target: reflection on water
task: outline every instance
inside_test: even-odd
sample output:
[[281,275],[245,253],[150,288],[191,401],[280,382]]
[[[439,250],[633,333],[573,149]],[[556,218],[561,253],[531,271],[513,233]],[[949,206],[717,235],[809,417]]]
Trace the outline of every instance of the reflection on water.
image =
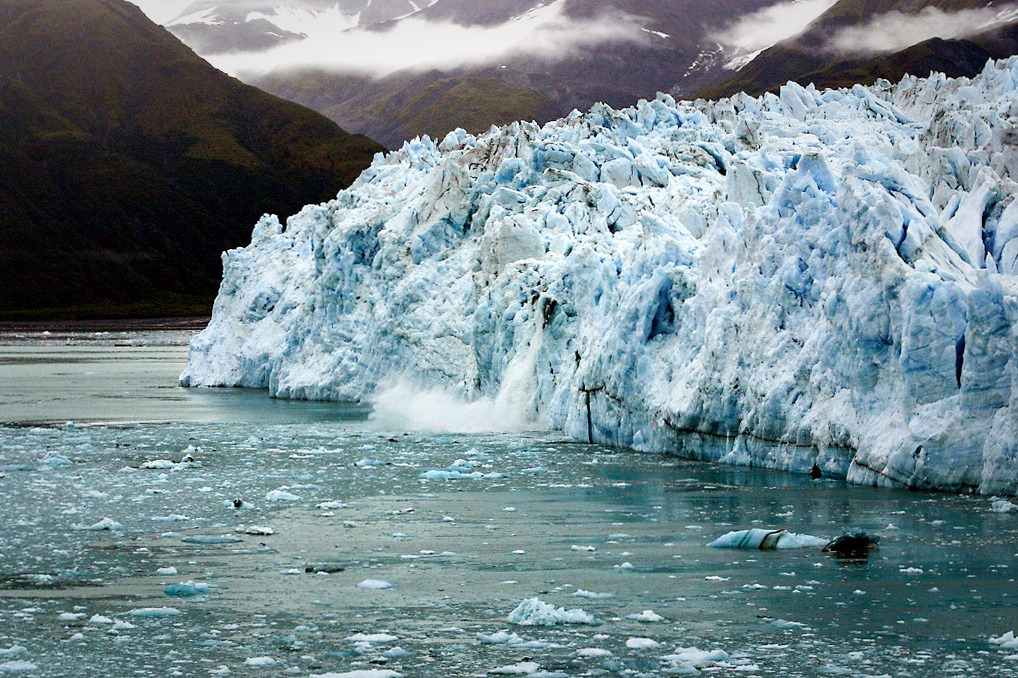
[[370,410],[365,406],[350,404],[290,401],[267,398],[265,392],[242,389],[184,389],[176,383],[186,363],[187,343],[194,332],[175,331],[111,337],[109,332],[79,334],[41,335],[0,335],[0,422],[16,423],[79,422],[262,422],[353,421],[365,419]]
[[[989,642],[1018,627],[1018,512],[994,512],[990,498],[881,490],[763,470],[698,464],[565,441],[553,433],[449,435],[371,430],[360,407],[270,400],[259,392],[181,390],[172,385],[185,359],[181,345],[71,346],[26,342],[0,348],[0,422],[0,479],[0,674],[17,661],[39,676],[312,675],[358,671],[438,678],[495,674],[546,676],[659,676],[705,672],[737,676],[1018,676],[1018,650]],[[779,528],[830,538],[857,527],[881,538],[879,549],[865,559],[846,563],[815,550],[745,551],[710,549],[705,544],[732,529]],[[521,601],[532,598],[597,616],[601,625],[512,626],[506,618]],[[131,616],[129,612],[169,606],[179,616]],[[199,535],[230,538],[215,545],[183,540]],[[360,589],[364,580],[387,581],[391,589]],[[169,597],[166,588],[196,594]]]

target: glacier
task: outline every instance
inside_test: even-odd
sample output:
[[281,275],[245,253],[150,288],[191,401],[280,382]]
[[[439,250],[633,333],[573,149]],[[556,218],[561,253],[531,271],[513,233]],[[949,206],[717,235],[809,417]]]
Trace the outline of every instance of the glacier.
[[375,161],[352,186],[327,203],[307,207],[283,223],[268,214],[255,226],[250,245],[223,254],[224,276],[209,326],[192,341],[181,385],[258,387],[279,398],[365,400],[401,382],[484,404],[502,424],[550,426],[580,440],[698,459],[844,477],[856,483],[1005,495],[1018,492],[1018,58],[989,63],[975,79],[950,79],[940,74],[826,92],[790,83],[773,95],[680,103],[665,94],[622,111],[601,104],[542,126],[522,121],[475,137],[459,129],[442,140],[418,139]]

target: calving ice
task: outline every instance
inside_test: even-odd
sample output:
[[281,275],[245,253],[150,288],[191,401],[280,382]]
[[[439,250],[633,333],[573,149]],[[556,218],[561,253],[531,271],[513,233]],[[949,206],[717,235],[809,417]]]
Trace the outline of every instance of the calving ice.
[[523,122],[476,137],[456,131],[440,143],[419,139],[376,161],[353,186],[329,203],[307,207],[283,226],[271,215],[257,223],[250,246],[224,254],[224,276],[212,322],[192,343],[183,385],[257,387],[283,398],[368,399],[398,383],[453,394],[503,422],[559,428],[575,438],[705,459],[843,476],[854,482],[1005,494],[1018,492],[1018,99],[1018,58],[989,64],[974,80],[939,77],[822,92],[789,83],[777,96],[678,104],[666,95],[620,112],[602,105],[541,127]]

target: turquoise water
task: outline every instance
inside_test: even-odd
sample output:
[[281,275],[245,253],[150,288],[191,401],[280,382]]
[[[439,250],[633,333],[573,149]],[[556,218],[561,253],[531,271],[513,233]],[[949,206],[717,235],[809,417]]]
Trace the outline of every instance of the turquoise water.
[[[1018,676],[1018,651],[989,642],[1018,627],[1018,512],[994,513],[990,498],[879,490],[767,471],[700,464],[576,443],[549,432],[475,435],[376,430],[365,406],[275,401],[258,392],[178,389],[188,331],[100,335],[24,335],[0,339],[0,568],[0,670],[43,676],[296,675],[362,674],[434,677],[487,675],[652,676],[707,672],[743,676]],[[716,550],[705,545],[729,530],[778,526],[828,538],[858,527],[881,537],[880,548],[863,561],[843,563],[813,548],[768,552]],[[506,620],[522,601],[534,598],[556,607],[581,608],[599,621],[597,625],[518,626]],[[136,611],[166,606],[180,614],[157,616]],[[166,589],[195,591],[197,596],[167,596]],[[363,588],[365,581],[387,582],[387,588]]]

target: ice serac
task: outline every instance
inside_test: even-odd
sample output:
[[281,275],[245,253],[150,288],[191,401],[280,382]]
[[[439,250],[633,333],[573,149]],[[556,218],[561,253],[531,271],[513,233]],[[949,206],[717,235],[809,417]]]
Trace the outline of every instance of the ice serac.
[[256,226],[250,246],[224,254],[224,279],[209,328],[194,339],[182,384],[262,387],[281,398],[360,399],[398,378],[453,392],[464,399],[511,403],[518,413],[581,439],[705,459],[843,476],[854,482],[1014,495],[1018,489],[1018,91],[1018,59],[989,64],[974,80],[931,77],[823,93],[789,83],[778,95],[681,104],[664,95],[623,111],[600,105],[547,125],[516,124],[476,137],[457,131],[439,143],[421,138],[382,158],[334,201],[306,208],[285,224],[267,216]]

